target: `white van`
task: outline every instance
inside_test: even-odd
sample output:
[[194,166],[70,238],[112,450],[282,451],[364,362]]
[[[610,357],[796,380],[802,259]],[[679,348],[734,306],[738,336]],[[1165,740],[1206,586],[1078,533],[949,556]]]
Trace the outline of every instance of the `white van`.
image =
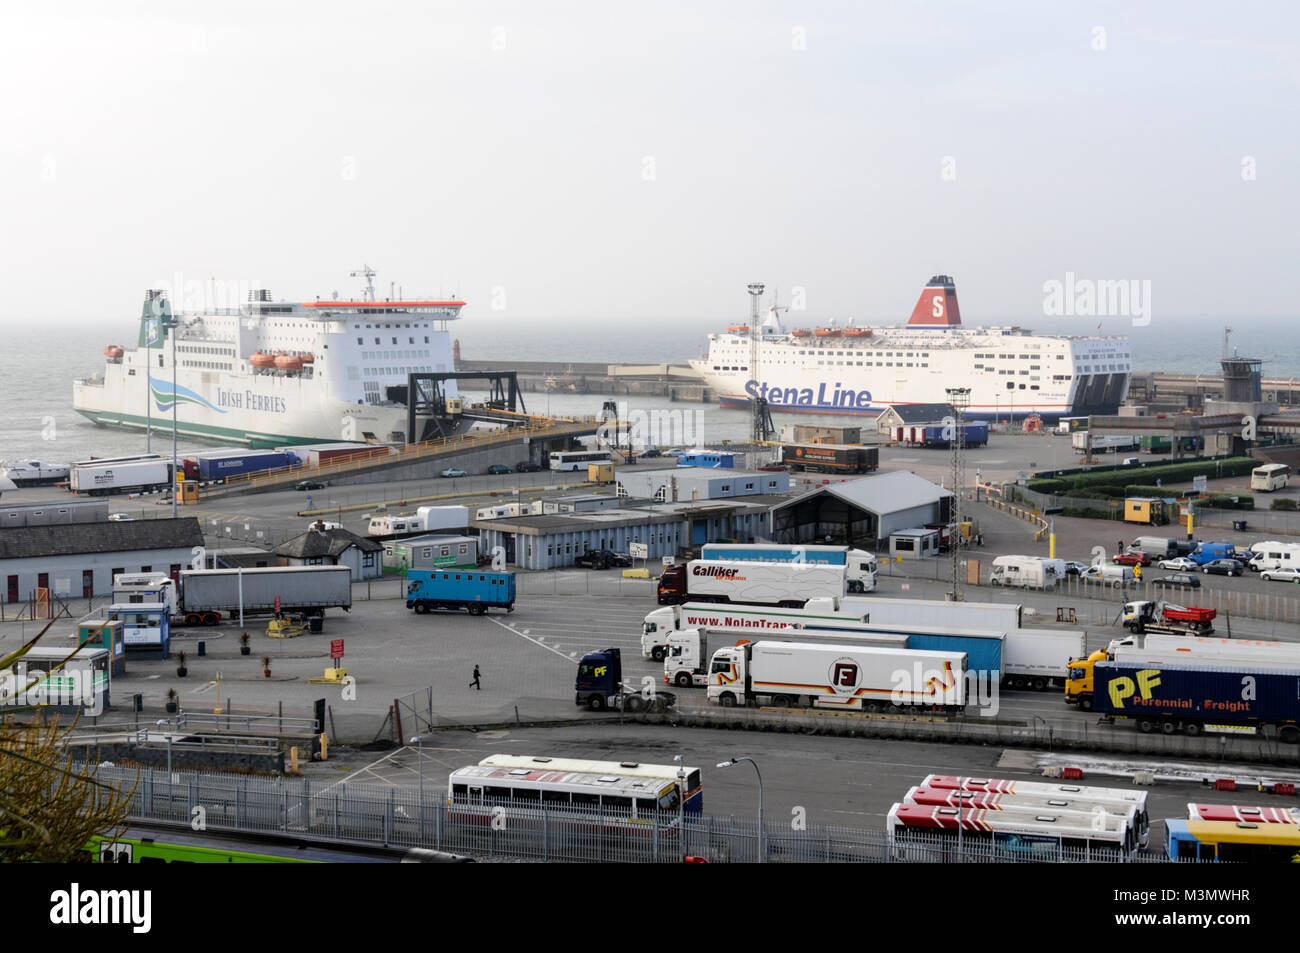
[[1144,553],[1155,559],[1161,560],[1171,558],[1177,555],[1177,546],[1173,539],[1166,537],[1140,536],[1129,544],[1128,551]]
[[1286,568],[1300,568],[1300,544],[1294,543],[1265,543],[1259,549],[1251,548],[1254,554],[1248,564],[1249,569],[1256,572]]
[[1117,588],[1124,587],[1137,580],[1133,568],[1129,566],[1103,563],[1103,564],[1091,566],[1080,573],[1079,577],[1082,582],[1098,583]]
[[993,560],[990,585],[1042,589],[1053,588],[1059,579],[1048,560],[1034,556],[1013,556],[999,556]]

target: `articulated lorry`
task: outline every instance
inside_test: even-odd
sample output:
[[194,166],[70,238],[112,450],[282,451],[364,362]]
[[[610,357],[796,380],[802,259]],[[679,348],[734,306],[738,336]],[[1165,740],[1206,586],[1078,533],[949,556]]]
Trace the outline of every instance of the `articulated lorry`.
[[804,629],[857,631],[866,626],[893,625],[918,625],[946,628],[950,630],[1009,630],[1021,628],[1023,611],[1019,604],[961,602],[957,603],[933,600],[847,597],[840,599],[810,599],[802,608],[784,609],[753,605],[718,605],[696,602],[653,610],[643,619],[642,654],[656,661],[663,661],[667,634],[692,628],[724,629],[752,635]]
[[272,567],[237,569],[188,570],[180,572],[180,587],[164,572],[120,574],[114,577],[114,603],[162,603],[168,607],[171,626],[217,625],[225,614],[237,617],[241,610],[245,615],[275,612],[323,616],[326,609],[334,607],[351,610],[351,569],[346,566],[322,566],[318,567]]
[[1242,640],[1205,639],[1154,634],[1112,640],[1107,647],[1088,656],[1071,660],[1069,677],[1065,687],[1065,702],[1091,711],[1102,688],[1096,673],[1097,667],[1103,663],[1158,667],[1167,664],[1206,666],[1247,664],[1262,669],[1300,669],[1300,644]]
[[[836,643],[965,653],[968,671],[986,673],[988,678],[1005,688],[1041,691],[1064,685],[1071,660],[1086,652],[1086,634],[1080,630],[1015,629],[1007,631],[964,629],[955,632],[943,627],[904,625],[863,625],[850,630],[786,629],[778,637],[785,641]],[[746,636],[731,629],[686,629],[669,634],[664,665],[664,682],[684,687],[707,685],[709,649],[739,641]]]
[[766,701],[777,707],[810,707],[843,710],[876,711],[886,707],[902,710],[921,707],[955,711],[963,710],[966,703],[966,654],[838,644],[818,644],[783,641],[761,641],[720,648],[712,655],[707,689],[709,701],[725,707],[756,705]]
[[1300,744],[1300,666],[1281,668],[1243,661],[1217,658],[1195,662],[1188,660],[1159,664],[1146,661],[1106,661],[1096,663],[1092,709],[1111,721],[1130,720],[1143,732],[1182,733],[1194,736],[1203,732],[1256,733],[1270,726],[1278,731],[1278,739],[1287,744]]
[[1125,604],[1123,612],[1123,626],[1135,633],[1149,632],[1180,635],[1207,635],[1213,632],[1213,621],[1217,615],[1217,610],[1210,608],[1188,607],[1160,601],[1133,601]]
[[879,563],[874,555],[865,551],[844,546],[809,545],[797,544],[734,544],[712,543],[702,546],[700,559],[708,561],[753,561],[779,563],[804,563],[847,566],[848,592],[866,592],[876,590]]
[[697,560],[664,568],[657,590],[658,601],[662,606],[692,602],[738,603],[792,608],[803,607],[810,598],[842,598],[848,591],[848,568],[844,565],[777,563],[728,560],[724,561]]
[[157,491],[170,488],[173,476],[173,462],[155,455],[139,458],[124,458],[78,462],[72,466],[69,477],[69,489],[75,493],[83,493],[94,496]]

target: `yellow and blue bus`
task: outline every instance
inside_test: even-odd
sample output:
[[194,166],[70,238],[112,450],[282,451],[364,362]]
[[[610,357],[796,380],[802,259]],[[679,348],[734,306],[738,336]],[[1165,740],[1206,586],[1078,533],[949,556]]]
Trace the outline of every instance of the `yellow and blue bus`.
[[1300,863],[1300,828],[1293,824],[1171,819],[1166,819],[1166,853],[1171,860],[1182,862],[1287,862]]

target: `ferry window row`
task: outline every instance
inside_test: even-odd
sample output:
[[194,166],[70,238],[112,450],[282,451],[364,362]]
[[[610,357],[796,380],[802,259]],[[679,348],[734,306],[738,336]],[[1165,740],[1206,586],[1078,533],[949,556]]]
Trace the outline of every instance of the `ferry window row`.
[[414,350],[384,351],[362,351],[362,360],[386,360],[420,358],[427,358],[431,357],[430,351],[419,349]]
[[401,367],[371,367],[367,366],[362,369],[365,376],[385,376],[393,374],[426,373],[432,373],[434,369],[430,366],[423,366],[413,367],[409,366]]
[[[364,338],[358,336],[357,341],[358,345],[364,346]],[[376,346],[381,345],[381,337],[375,337],[374,342]],[[409,336],[407,341],[411,344],[416,344],[415,337]],[[430,337],[425,335],[423,343],[428,344],[430,343]],[[397,337],[392,337],[392,344],[397,346],[398,342]]]

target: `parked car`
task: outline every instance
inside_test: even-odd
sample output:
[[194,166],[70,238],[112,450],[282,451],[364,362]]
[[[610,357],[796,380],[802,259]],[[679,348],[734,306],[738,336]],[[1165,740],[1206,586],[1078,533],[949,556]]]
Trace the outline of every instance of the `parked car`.
[[1152,584],[1157,587],[1196,588],[1201,587],[1201,582],[1194,574],[1182,572],[1152,580]]
[[509,474],[513,472],[510,467],[502,464],[496,464],[491,466],[487,469],[487,473],[491,475],[500,475]]
[[601,570],[614,566],[631,566],[632,562],[629,556],[604,549],[595,550],[589,549],[575,559],[575,564],[587,568]]
[[1159,568],[1168,570],[1189,571],[1194,571],[1200,567],[1195,561],[1185,557],[1177,557],[1159,561],[1157,564]]
[[120,512],[108,515],[108,520],[113,521],[133,521],[134,517],[126,513]]
[[467,477],[468,473],[464,470],[456,467],[451,467],[441,471],[441,476],[444,478],[450,478]]
[[1231,576],[1238,576],[1242,575],[1243,571],[1242,565],[1234,559],[1217,559],[1205,564],[1201,568],[1203,573],[1208,574],[1219,574]]
[[517,463],[514,469],[516,473],[539,472],[543,469],[541,465],[530,461],[522,461]]
[[1111,562],[1116,565],[1139,566],[1145,567],[1150,565],[1151,561],[1151,557],[1147,553],[1130,551],[1122,554],[1118,554],[1112,557]]
[[1067,561],[1065,564],[1065,571],[1066,575],[1072,575],[1077,576],[1082,574],[1089,568],[1089,564],[1073,561]]
[[298,482],[295,486],[295,490],[302,491],[320,490],[326,488],[326,483],[318,481],[305,480]]
[[1266,581],[1276,581],[1300,583],[1300,569],[1292,568],[1278,568],[1260,572],[1260,578]]

